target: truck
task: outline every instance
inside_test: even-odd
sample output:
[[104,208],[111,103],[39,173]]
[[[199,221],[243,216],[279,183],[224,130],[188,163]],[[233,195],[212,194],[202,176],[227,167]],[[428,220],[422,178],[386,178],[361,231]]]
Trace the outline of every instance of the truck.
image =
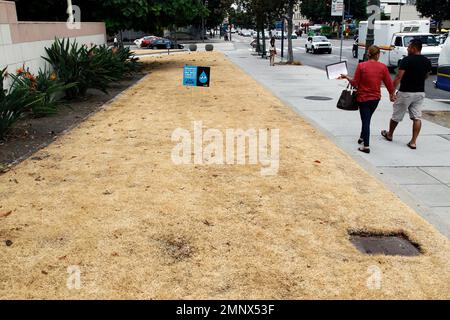
[[450,37],[448,37],[443,47],[439,60],[439,65],[437,73],[437,78],[436,87],[442,90],[449,91],[450,91]]
[[[376,21],[374,27],[374,45],[376,45],[381,49],[380,62],[384,63],[392,72],[399,66],[403,58],[407,57],[408,53],[407,49],[411,41],[415,39],[420,39],[423,44],[422,54],[430,60],[434,69],[437,70],[439,57],[442,48],[434,35],[430,33],[430,20],[421,20],[397,21]],[[368,29],[368,21],[360,22],[359,32],[358,49],[358,59],[363,62],[365,52]]]

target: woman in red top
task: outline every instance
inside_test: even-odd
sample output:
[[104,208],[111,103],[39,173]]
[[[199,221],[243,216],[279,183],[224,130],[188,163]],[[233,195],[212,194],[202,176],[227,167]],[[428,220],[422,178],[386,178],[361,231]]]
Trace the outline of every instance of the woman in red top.
[[378,62],[380,55],[380,49],[376,46],[371,46],[368,51],[368,56],[369,60],[358,65],[355,75],[353,79],[346,75],[342,75],[341,79],[347,79],[352,85],[354,87],[358,89],[357,94],[357,100],[361,117],[362,127],[360,138],[357,144],[364,144],[364,147],[359,148],[359,151],[366,153],[370,153],[370,126],[372,117],[377,108],[381,98],[381,85],[383,81],[390,94],[391,102],[395,101],[395,90],[393,82],[387,67],[382,63]]

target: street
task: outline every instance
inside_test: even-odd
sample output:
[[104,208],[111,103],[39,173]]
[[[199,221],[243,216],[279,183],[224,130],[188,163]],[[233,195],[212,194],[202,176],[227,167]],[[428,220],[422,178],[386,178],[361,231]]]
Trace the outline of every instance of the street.
[[[340,57],[340,40],[330,40],[333,46],[333,54],[316,54],[306,53],[305,49],[306,39],[305,37],[293,40],[294,59],[300,61],[305,65],[325,70],[326,66],[339,61]],[[450,92],[443,91],[435,88],[434,81],[436,81],[437,76],[432,74],[426,82],[426,91],[427,97],[433,100],[450,104]],[[353,58],[352,53],[353,40],[344,40],[343,51],[343,60],[347,61],[347,63],[350,75],[354,75],[359,59]],[[252,39],[234,35],[233,40],[239,49],[245,46],[250,47],[249,45]],[[276,40],[276,46],[280,56],[281,53],[281,40]],[[287,40],[285,40],[284,47],[284,58],[287,58]],[[395,73],[391,76],[395,79]],[[267,42],[267,48],[268,46],[268,40]]]

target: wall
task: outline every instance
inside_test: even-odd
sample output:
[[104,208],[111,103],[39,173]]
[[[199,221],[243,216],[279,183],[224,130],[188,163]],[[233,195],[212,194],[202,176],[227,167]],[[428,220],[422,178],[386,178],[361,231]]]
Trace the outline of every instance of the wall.
[[8,72],[13,73],[19,68],[24,65],[30,68],[31,73],[37,73],[38,69],[46,66],[45,61],[40,57],[45,55],[45,47],[49,47],[53,43],[55,38],[69,38],[83,44],[91,45],[91,43],[99,45],[106,43],[106,30],[104,22],[81,22],[81,29],[69,29],[65,22],[22,22],[17,20],[17,15],[15,3],[10,1],[0,1],[0,70],[8,66]]

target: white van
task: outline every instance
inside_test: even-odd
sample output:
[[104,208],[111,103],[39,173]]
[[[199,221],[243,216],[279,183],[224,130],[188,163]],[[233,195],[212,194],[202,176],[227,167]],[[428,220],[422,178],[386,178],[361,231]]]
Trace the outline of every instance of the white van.
[[438,75],[437,78],[436,87],[442,90],[449,91],[450,91],[450,37],[448,37],[444,45],[439,61]]
[[[430,20],[416,20],[412,21],[375,21],[374,44],[380,47],[381,53],[380,62],[385,64],[392,70],[399,66],[402,59],[408,55],[407,48],[410,42],[414,39],[418,39],[422,40],[423,46],[422,54],[431,60],[433,68],[437,69],[439,56],[442,48],[434,35],[430,33]],[[358,58],[361,62],[364,58],[366,43],[368,25],[367,21],[360,23],[359,33],[358,54]]]

